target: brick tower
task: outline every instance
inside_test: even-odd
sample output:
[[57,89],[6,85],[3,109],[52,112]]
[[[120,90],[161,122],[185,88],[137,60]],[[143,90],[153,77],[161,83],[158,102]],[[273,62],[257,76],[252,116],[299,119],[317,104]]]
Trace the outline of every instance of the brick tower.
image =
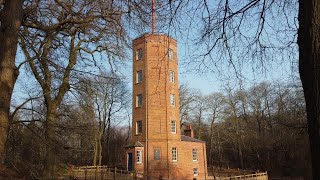
[[193,179],[198,178],[205,179],[207,176],[207,169],[205,146],[204,142],[193,138],[191,125],[187,126],[188,136],[181,135],[180,126],[179,106],[178,75],[177,42],[172,38],[164,34],[153,34],[144,34],[133,41],[133,84],[132,125],[132,137],[129,145],[126,146],[126,152],[127,156],[126,161],[127,170],[140,172],[149,177],[158,177],[166,179]]

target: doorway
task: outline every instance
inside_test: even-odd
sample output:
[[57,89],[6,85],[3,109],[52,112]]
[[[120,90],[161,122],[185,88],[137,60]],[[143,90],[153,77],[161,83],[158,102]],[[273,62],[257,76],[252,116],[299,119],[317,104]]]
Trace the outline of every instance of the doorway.
[[133,158],[133,154],[132,153],[128,153],[128,160],[127,164],[128,164],[127,170],[130,171],[134,170],[133,169],[133,161],[132,163]]

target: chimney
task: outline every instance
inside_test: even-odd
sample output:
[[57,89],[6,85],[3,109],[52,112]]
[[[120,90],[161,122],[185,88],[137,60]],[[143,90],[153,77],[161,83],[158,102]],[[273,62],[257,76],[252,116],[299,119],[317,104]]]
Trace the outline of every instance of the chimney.
[[190,124],[188,125],[186,125],[186,130],[185,128],[184,133],[187,137],[188,136],[192,138],[194,138],[194,133],[192,127],[192,125]]

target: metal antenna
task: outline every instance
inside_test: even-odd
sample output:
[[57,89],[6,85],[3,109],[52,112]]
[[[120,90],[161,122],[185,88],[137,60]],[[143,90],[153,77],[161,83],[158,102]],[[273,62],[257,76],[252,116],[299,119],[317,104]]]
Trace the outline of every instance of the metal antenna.
[[154,34],[156,30],[156,22],[155,7],[155,0],[152,0],[152,34]]

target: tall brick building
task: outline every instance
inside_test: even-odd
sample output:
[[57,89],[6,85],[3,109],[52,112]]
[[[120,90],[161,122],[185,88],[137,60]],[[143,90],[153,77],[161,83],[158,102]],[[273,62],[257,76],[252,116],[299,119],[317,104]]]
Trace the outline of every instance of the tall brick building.
[[176,40],[164,34],[145,34],[133,41],[133,75],[132,138],[130,142],[126,147],[126,166],[129,171],[136,171],[152,177],[161,177],[164,179],[207,179],[207,167],[205,143],[193,137],[193,131],[190,125],[186,129],[185,135],[181,135],[180,128],[179,105],[178,78],[177,44]]

